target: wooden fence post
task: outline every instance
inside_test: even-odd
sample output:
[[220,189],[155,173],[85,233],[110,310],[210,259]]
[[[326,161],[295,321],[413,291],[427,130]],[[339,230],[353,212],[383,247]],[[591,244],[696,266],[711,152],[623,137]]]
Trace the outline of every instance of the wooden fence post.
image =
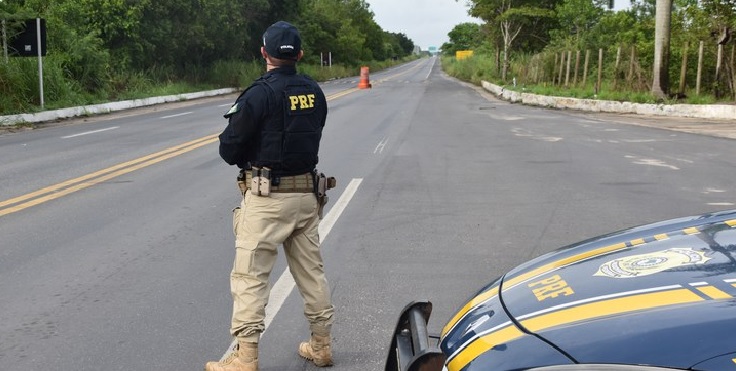
[[634,45],[633,44],[631,48],[630,63],[627,78],[627,80],[630,85],[633,80],[634,72],[634,67],[636,54],[636,50]]
[[588,71],[588,67],[590,52],[590,50],[586,50],[584,66],[584,70],[582,78],[583,78],[582,82],[582,86],[585,87],[587,78]]
[[615,62],[613,78],[613,89],[615,90],[617,87],[618,74],[620,62],[621,54],[621,49],[620,45],[617,49],[616,61]]
[[501,75],[501,63],[500,54],[501,52],[499,47],[498,49],[497,47],[495,56],[496,66],[496,75],[499,76]]
[[574,71],[573,78],[573,85],[576,86],[577,86],[577,78],[579,69],[580,55],[580,50],[576,50],[576,58]]
[[688,55],[689,43],[685,42],[682,59],[681,69],[680,74],[679,91],[681,95],[685,95],[686,81],[686,77],[687,65]]
[[598,72],[596,88],[596,94],[598,94],[599,93],[601,89],[602,71],[603,49],[602,48],[599,49],[598,68]]
[[565,61],[565,53],[564,51],[560,53],[560,62],[558,80],[558,84],[561,85],[562,83],[562,78],[564,69]]
[[730,62],[731,68],[731,81],[732,79],[731,88],[732,96],[735,101],[736,99],[736,62],[734,58],[736,57],[736,45],[732,45],[731,56],[731,64]]
[[704,42],[700,40],[699,50],[698,65],[697,69],[696,86],[696,95],[700,94],[701,81],[703,62],[703,58]]
[[720,79],[720,73],[722,62],[723,48],[723,44],[718,44],[717,49],[716,69],[715,72],[715,94],[716,98],[721,98]]
[[565,82],[565,86],[566,88],[569,86],[570,70],[571,64],[571,60],[572,52],[568,50],[567,55],[566,71]]

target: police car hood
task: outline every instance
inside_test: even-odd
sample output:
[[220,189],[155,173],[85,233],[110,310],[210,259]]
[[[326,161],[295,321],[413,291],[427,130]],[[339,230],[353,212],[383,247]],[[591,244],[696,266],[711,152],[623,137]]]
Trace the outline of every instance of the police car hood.
[[[736,220],[736,210],[673,220],[633,228],[586,241],[547,254],[518,267],[504,276],[499,289],[500,300],[507,313],[521,330],[541,339],[579,363],[613,363],[654,365],[666,367],[689,368],[699,364],[705,369],[733,369],[736,354],[726,355],[736,351]],[[720,355],[722,364],[713,365]]]

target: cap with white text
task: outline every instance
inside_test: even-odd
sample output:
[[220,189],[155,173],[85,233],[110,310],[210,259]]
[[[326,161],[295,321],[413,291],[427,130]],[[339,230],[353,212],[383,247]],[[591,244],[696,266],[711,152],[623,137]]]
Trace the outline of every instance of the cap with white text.
[[268,27],[263,36],[263,44],[266,51],[270,56],[279,59],[290,59],[295,60],[301,50],[301,37],[296,27],[287,22],[279,21]]

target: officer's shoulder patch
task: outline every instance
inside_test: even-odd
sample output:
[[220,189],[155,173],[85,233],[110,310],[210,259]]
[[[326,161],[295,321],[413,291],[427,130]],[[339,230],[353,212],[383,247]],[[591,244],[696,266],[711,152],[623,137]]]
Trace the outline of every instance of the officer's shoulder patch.
[[236,113],[240,110],[240,103],[238,102],[236,102],[224,116],[226,118],[231,116]]

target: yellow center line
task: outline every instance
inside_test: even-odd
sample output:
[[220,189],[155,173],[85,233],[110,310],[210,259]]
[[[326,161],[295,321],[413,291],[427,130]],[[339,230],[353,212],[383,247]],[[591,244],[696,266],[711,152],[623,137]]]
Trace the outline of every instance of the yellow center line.
[[390,80],[398,77],[414,70],[419,68],[424,65],[420,63],[418,63],[404,71],[398,73],[387,77],[383,79],[378,80],[375,84],[379,84]]
[[[45,187],[33,192],[0,202],[0,217],[32,207],[70,194],[146,167],[183,154],[212,143],[218,141],[218,134],[213,134],[174,146],[158,152],[116,165],[88,174]],[[339,98],[359,90],[355,87],[333,94],[325,98],[329,101]]]
[[355,92],[359,90],[358,88],[351,88],[331,95],[326,97],[326,100],[329,101],[336,99],[349,94]]
[[12,213],[52,200],[56,199],[142,168],[146,167],[191,151],[198,148],[216,141],[218,135],[210,135],[149,155],[76,178],[61,182],[21,196],[0,202],[0,217]]

